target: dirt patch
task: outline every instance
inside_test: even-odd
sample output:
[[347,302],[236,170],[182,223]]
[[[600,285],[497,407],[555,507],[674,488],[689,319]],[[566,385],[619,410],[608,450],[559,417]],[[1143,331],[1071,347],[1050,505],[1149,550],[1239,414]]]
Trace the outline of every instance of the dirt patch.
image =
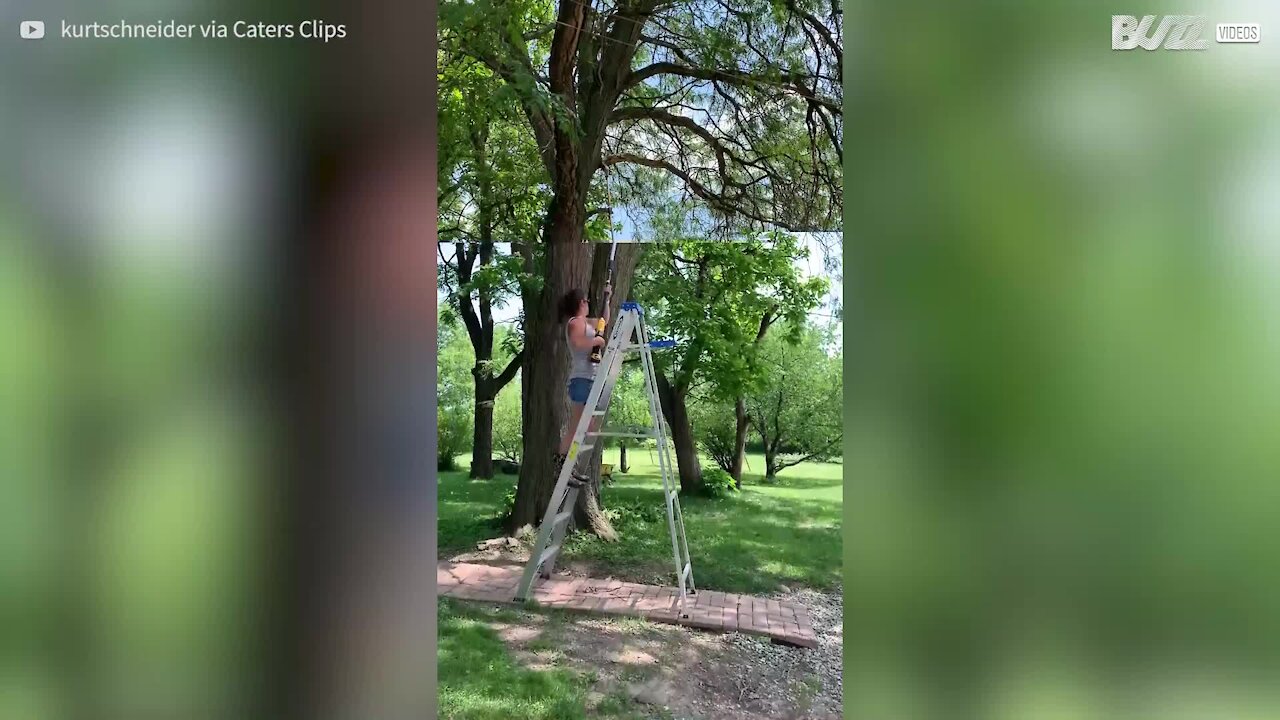
[[508,537],[499,537],[481,542],[472,548],[464,550],[443,559],[448,562],[455,563],[467,563],[505,566],[512,565],[525,565],[530,557],[529,547],[531,543]]
[[767,639],[735,633],[720,634],[628,618],[615,618],[572,613],[518,610],[520,621],[492,624],[518,661],[530,669],[567,668],[594,675],[594,685],[588,696],[588,712],[608,699],[623,696],[638,704],[683,720],[762,720],[772,718],[827,720],[841,717],[841,594],[803,590],[774,596],[801,602],[810,608],[820,640],[817,650],[772,645]]
[[[524,566],[529,562],[534,537],[530,533],[517,538],[500,536],[480,542],[470,548],[460,550],[441,558],[444,562],[482,564],[504,566]],[[606,578],[611,579],[614,568],[571,557],[571,553],[566,553],[558,559],[556,574],[561,576]],[[625,572],[627,581],[654,584],[670,583],[674,567],[668,562],[628,567]]]

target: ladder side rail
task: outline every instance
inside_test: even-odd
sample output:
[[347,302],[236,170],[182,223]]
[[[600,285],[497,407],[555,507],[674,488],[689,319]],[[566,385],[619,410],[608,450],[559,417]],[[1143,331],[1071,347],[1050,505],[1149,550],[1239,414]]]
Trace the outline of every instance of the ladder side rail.
[[[673,545],[679,544],[679,549],[674,552],[676,556],[677,572],[679,574],[682,597],[687,592],[696,592],[693,580],[692,558],[688,548],[687,536],[683,516],[683,509],[678,496],[678,463],[673,459],[674,448],[670,438],[668,425],[663,424],[662,440],[669,470],[673,476],[672,488],[677,491],[670,500],[669,509]],[[649,352],[649,339],[645,336],[642,341]],[[665,423],[664,416],[661,420]],[[686,566],[688,571],[686,576]]]
[[668,452],[667,441],[656,378],[656,369],[653,362],[652,352],[644,326],[642,322],[638,325],[638,333],[641,346],[640,350],[649,390],[651,410],[657,431],[658,455],[661,475],[663,482],[663,490],[676,574],[680,595],[681,608],[684,604],[686,592],[684,566],[681,556],[681,550],[677,538],[677,529],[675,523],[675,510],[672,497],[677,481],[672,476],[671,458]]
[[684,523],[682,506],[677,501],[676,506],[676,523],[678,527],[680,541],[684,554],[684,560],[688,565],[689,568],[687,582],[689,593],[696,593],[696,586],[694,582],[694,575],[692,565],[692,561],[688,546],[687,536]]
[[525,569],[518,591],[517,598],[522,599],[528,598],[540,566],[539,557],[552,545],[555,528],[555,518],[560,513],[569,490],[568,481],[572,471],[570,463],[566,460],[562,465],[554,488],[538,530],[537,538],[531,552],[530,560]]
[[[568,456],[562,466],[542,520],[529,562],[525,569],[518,591],[518,598],[528,598],[540,566],[539,557],[550,547],[554,547],[556,531],[555,517],[564,510],[562,506],[569,490],[569,480],[574,468],[577,453],[583,443],[585,433],[593,416],[585,407],[594,408],[599,400],[602,387],[601,378],[597,376],[575,431]],[[605,354],[620,352],[618,339],[624,326],[635,323],[633,319],[625,317],[616,322]],[[576,492],[573,497],[576,503]]]
[[647,345],[646,332],[641,322],[638,327],[642,368],[644,373],[651,415],[656,435],[655,439],[658,451],[658,460],[664,495],[668,505],[672,482],[670,475],[670,459],[665,452],[665,430],[661,405],[656,379],[656,372],[652,359],[651,350]]
[[[671,499],[671,505],[674,510],[674,524],[678,534],[680,548],[684,553],[676,552],[677,558],[678,571],[683,579],[685,567],[688,567],[687,583],[681,583],[688,586],[681,590],[696,594],[696,586],[693,580],[692,558],[688,547],[687,534],[683,517],[683,509],[679,501],[678,496]],[[678,467],[671,457],[673,449],[669,439],[668,428],[665,424],[665,418],[660,415],[659,419],[663,424],[661,428],[661,434],[667,456],[667,463],[668,467],[674,478],[676,474],[670,469]],[[650,348],[646,330],[642,327],[646,336],[642,338],[642,342],[646,348]],[[677,481],[673,480],[671,484],[672,489],[678,488]],[[673,537],[673,544],[677,540]]]
[[[535,576],[550,577],[554,570],[556,562],[563,547],[563,543],[567,535],[568,526],[572,519],[572,515],[564,521],[557,523],[553,521],[553,527],[549,547],[558,549],[544,561]],[[567,512],[572,513],[575,507],[579,489],[570,487],[568,490],[563,503],[561,503],[561,513]],[[537,558],[531,558],[535,563]],[[538,551],[545,552],[545,548]]]

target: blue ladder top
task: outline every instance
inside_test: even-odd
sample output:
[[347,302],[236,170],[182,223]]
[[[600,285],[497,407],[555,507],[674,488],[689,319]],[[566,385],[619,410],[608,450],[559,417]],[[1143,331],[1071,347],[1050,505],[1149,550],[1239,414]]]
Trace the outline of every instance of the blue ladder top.
[[[647,343],[650,348],[664,348],[675,347],[676,344],[674,340],[658,340]],[[629,310],[634,310],[642,315],[643,311],[639,304],[634,301],[625,301],[620,305],[620,309],[624,311]]]

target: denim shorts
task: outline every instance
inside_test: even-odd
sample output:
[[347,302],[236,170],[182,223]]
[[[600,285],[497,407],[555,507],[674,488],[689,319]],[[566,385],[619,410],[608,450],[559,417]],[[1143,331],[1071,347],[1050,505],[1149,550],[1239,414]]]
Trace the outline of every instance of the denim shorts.
[[570,378],[567,388],[570,401],[575,404],[585,404],[588,400],[592,385],[592,380],[585,378]]

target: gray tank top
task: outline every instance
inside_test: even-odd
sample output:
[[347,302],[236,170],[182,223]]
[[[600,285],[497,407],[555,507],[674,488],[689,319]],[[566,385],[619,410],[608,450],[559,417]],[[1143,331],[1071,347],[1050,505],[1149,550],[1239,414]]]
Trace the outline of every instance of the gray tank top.
[[[596,365],[590,360],[591,349],[579,351],[569,342],[569,349],[571,357],[570,379],[579,378],[593,380],[595,375]],[[594,339],[597,334],[594,326],[584,320],[583,324],[588,339]],[[565,322],[565,337],[567,343],[569,339],[570,324]]]

